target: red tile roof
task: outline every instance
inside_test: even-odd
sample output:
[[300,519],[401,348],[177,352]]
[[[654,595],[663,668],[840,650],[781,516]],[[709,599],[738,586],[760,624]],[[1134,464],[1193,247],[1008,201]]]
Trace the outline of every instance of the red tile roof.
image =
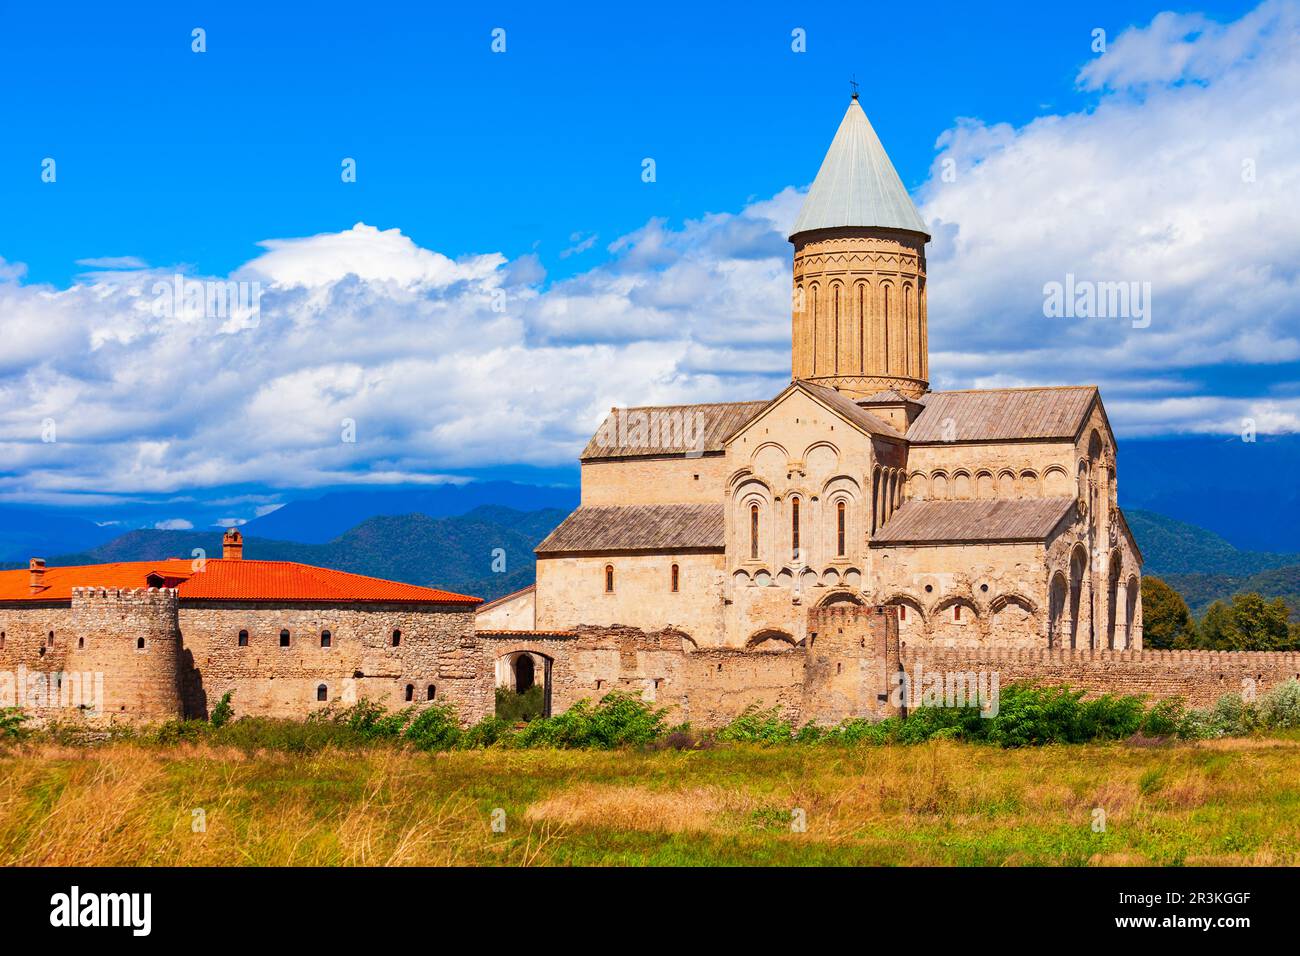
[[0,572],[0,602],[25,601],[63,601],[71,599],[73,587],[142,588],[150,586],[149,577],[162,578],[164,586],[177,587],[181,600],[226,601],[388,603],[454,604],[475,605],[481,603],[481,598],[292,562],[212,559],[207,560],[202,571],[195,571],[189,559],[172,559],[160,561],[129,562],[46,568],[39,591],[31,593],[29,569]]

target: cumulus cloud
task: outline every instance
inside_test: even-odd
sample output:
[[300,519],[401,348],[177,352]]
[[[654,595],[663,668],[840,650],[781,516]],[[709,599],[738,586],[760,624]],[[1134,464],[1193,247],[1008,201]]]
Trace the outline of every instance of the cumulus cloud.
[[157,522],[154,526],[157,530],[193,530],[193,525],[190,521],[177,518]]
[[[456,470],[493,464],[567,465],[612,405],[753,399],[773,394],[789,376],[790,248],[785,238],[803,195],[792,186],[734,212],[710,213],[676,224],[658,218],[606,244],[602,263],[551,283],[535,254],[509,261],[498,253],[453,258],[420,246],[399,230],[360,223],[336,233],[263,240],[260,254],[227,277],[186,276],[197,281],[256,283],[261,301],[252,321],[199,307],[159,314],[159,290],[173,280],[172,272],[116,259],[116,271],[89,274],[65,289],[25,283],[22,264],[0,262],[0,498],[123,496],[245,483],[272,488],[457,481]],[[916,197],[934,236],[929,263],[931,367],[936,388],[1091,382],[1102,386],[1112,421],[1123,435],[1239,430],[1250,417],[1261,431],[1300,431],[1300,397],[1262,387],[1221,396],[1199,384],[1206,366],[1267,367],[1300,360],[1294,196],[1300,193],[1300,67],[1296,3],[1267,3],[1231,25],[1167,14],[1112,39],[1107,53],[1081,66],[1077,82],[1089,106],[1018,126],[965,119],[941,136],[931,177]],[[1151,323],[1142,329],[1123,319],[1048,319],[1043,314],[1043,286],[1070,274],[1085,280],[1151,283]],[[266,498],[231,505],[230,514],[276,507]],[[595,250],[596,235],[575,232],[571,252]]]

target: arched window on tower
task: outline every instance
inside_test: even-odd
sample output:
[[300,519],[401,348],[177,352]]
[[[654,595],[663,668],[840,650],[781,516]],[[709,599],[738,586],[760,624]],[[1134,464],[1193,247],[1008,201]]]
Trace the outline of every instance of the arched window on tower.
[[846,503],[842,500],[837,503],[837,556],[843,557],[846,552]]
[[671,583],[671,591],[676,594],[679,590],[680,576],[679,565],[675,563],[671,567],[671,573],[670,577]]
[[757,504],[752,504],[750,511],[750,554],[751,560],[758,560],[759,556],[759,508]]
[[237,646],[244,647],[248,646],[249,638],[248,630],[239,630],[237,638]]
[[328,692],[327,685],[321,684],[317,686],[316,699],[319,702],[326,702],[328,699]]
[[800,500],[797,496],[791,498],[791,540],[792,558],[797,563],[800,559],[800,548],[801,544],[800,535]]
[[606,565],[604,571],[604,587],[605,593],[614,593],[614,569],[613,565]]

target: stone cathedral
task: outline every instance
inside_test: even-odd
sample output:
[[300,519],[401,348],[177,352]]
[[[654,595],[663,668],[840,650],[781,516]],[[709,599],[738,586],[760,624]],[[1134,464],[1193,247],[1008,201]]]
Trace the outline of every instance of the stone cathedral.
[[934,391],[929,388],[926,246],[931,236],[854,95],[793,227],[792,374],[790,385],[767,401],[613,410],[581,454],[581,505],[537,547],[537,585],[481,609],[479,629],[555,631],[590,625],[678,630],[700,648],[773,650],[808,644],[810,611],[837,604],[895,607],[902,647],[1141,650],[1140,554],[1116,501],[1117,446],[1096,386]]

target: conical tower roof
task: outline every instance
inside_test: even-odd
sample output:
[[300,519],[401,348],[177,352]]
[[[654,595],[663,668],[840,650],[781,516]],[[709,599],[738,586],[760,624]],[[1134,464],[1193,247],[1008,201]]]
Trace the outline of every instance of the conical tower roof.
[[874,227],[907,230],[929,236],[927,229],[855,95],[851,101],[792,229],[791,236],[810,230],[844,227]]

